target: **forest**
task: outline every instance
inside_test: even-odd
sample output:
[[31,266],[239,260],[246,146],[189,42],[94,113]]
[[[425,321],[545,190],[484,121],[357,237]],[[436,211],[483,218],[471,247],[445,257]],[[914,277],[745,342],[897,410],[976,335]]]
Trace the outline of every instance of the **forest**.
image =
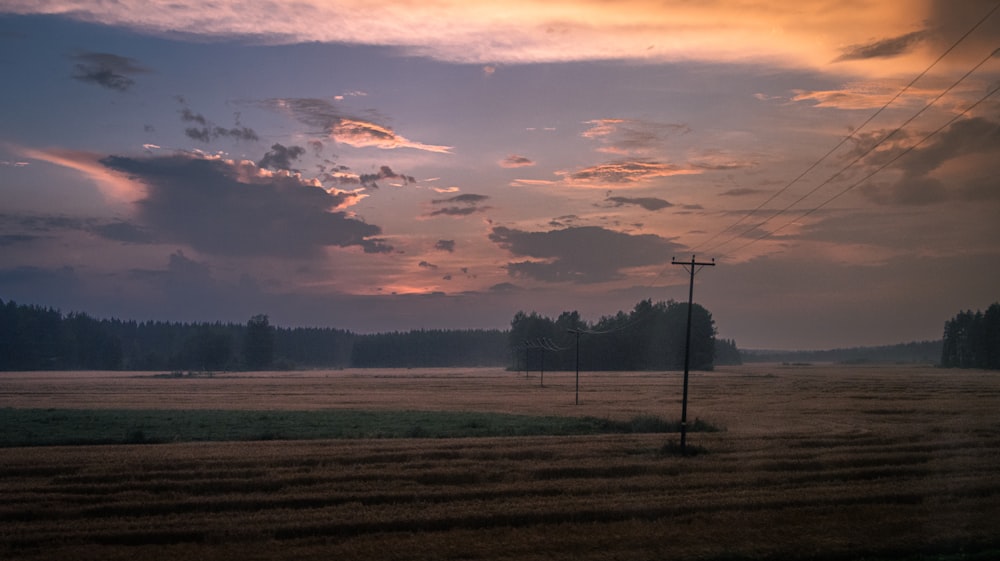
[[993,303],[984,312],[967,310],[959,313],[953,318],[945,323],[943,345],[941,356],[941,365],[945,367],[1000,369],[1000,303]]
[[[525,367],[567,370],[575,369],[575,338],[580,337],[580,367],[585,370],[672,370],[682,369],[687,303],[642,301],[630,312],[604,317],[593,324],[582,321],[578,312],[565,312],[555,320],[518,311],[509,330],[423,330],[360,335],[344,329],[305,327],[290,328],[273,326],[265,314],[254,315],[245,323],[186,323],[97,319],[76,311],[65,315],[56,309],[0,301],[0,370],[165,370],[177,372],[207,372],[260,369],[493,366],[521,369]],[[741,360],[734,341],[716,340],[714,323],[709,312],[696,303],[692,316],[692,369],[709,369],[715,364],[734,364]]]
[[151,321],[143,322],[93,318],[83,313],[64,314],[54,309],[0,301],[0,370],[160,370],[207,372],[232,370],[291,369],[295,368],[503,366],[509,362],[506,333],[500,330],[440,330],[377,334],[358,334],[335,328],[285,328],[271,325],[267,316],[262,314],[251,317],[246,324],[222,323],[182,323]]
[[[518,351],[515,363],[519,369],[574,370],[577,364],[577,344],[579,344],[579,365],[582,370],[608,370],[627,371],[684,369],[688,304],[674,301],[656,302],[647,299],[640,302],[628,313],[619,311],[616,315],[603,317],[593,324],[584,322],[577,311],[563,312],[555,320],[532,313],[518,312],[513,319],[509,336],[509,347]],[[740,364],[740,354],[733,340],[716,339],[716,328],[710,312],[698,304],[693,304],[691,316],[691,354],[690,369],[709,370],[715,365]]]

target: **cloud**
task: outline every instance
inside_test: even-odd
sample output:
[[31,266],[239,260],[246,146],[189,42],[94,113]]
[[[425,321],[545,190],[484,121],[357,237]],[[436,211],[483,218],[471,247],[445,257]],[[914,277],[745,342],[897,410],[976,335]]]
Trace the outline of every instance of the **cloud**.
[[438,266],[434,264],[430,263],[426,261],[421,261],[418,263],[418,267],[423,268],[434,270],[438,269]]
[[501,293],[505,293],[514,292],[522,289],[518,286],[509,282],[501,282],[493,285],[489,287],[489,292]]
[[588,226],[537,232],[531,232],[495,226],[489,235],[489,239],[516,257],[527,257],[535,259],[508,263],[506,267],[510,276],[528,278],[546,282],[564,282],[591,283],[608,281],[623,278],[623,269],[664,263],[681,247],[667,239],[654,235],[631,235],[598,227]]
[[409,148],[440,153],[451,153],[451,146],[432,145],[409,140],[386,126],[342,112],[332,103],[324,99],[312,98],[277,98],[261,102],[265,107],[290,112],[293,117],[304,124],[319,129],[321,133],[339,143],[357,147],[373,147],[384,149]]
[[450,253],[454,252],[456,244],[454,240],[438,240],[435,244],[434,249],[441,251],[446,251]]
[[136,225],[126,221],[117,220],[107,223],[93,226],[90,231],[106,239],[127,243],[140,244],[149,244],[155,241],[154,236],[145,228]]
[[830,90],[807,90],[799,89],[793,90],[794,95],[789,99],[793,102],[807,102],[818,108],[835,108],[845,110],[879,109],[895,98],[894,107],[921,107],[926,100],[937,95],[937,91],[914,87],[908,88],[906,92],[896,97],[900,90],[893,85],[884,83],[862,82],[848,82],[838,89]]
[[500,161],[499,166],[506,168],[517,168],[534,166],[535,162],[525,156],[521,156],[512,154]]
[[[819,68],[843,53],[843,45],[857,45],[858,54],[888,52],[908,47],[906,36],[944,12],[954,19],[982,12],[982,4],[974,2],[830,2],[823,0],[803,0],[799,2],[708,2],[625,0],[618,2],[587,0],[556,4],[522,0],[446,0],[426,4],[388,0],[361,2],[330,2],[323,0],[302,0],[292,5],[250,2],[174,0],[170,9],[150,9],[142,0],[51,2],[18,1],[5,5],[5,11],[22,14],[58,14],[90,23],[120,26],[146,33],[243,41],[264,44],[331,43],[387,46],[407,55],[494,67],[506,63],[516,64],[594,60],[624,60],[650,62],[705,60],[728,63],[763,62],[772,65]],[[927,61],[907,60],[901,71],[906,73]],[[870,37],[894,37],[881,46]],[[317,25],[334,20],[338,25]]]
[[382,149],[408,148],[441,153],[450,153],[452,148],[448,146],[432,145],[412,141],[396,133],[390,128],[368,121],[344,118],[332,127],[330,135],[335,141],[355,147],[374,147]]
[[484,202],[490,198],[488,196],[475,194],[462,194],[456,196],[444,199],[435,199],[430,202],[434,205],[452,205],[434,210],[427,215],[431,217],[443,215],[454,216],[465,216],[485,211],[493,208],[489,206],[480,206],[480,203]]
[[[180,110],[181,120],[188,123],[194,123],[200,126],[185,128],[185,135],[194,140],[207,143],[220,137],[246,141],[258,141],[259,137],[253,129],[241,125],[237,116],[235,127],[227,128],[216,125],[199,113],[196,113],[185,107]],[[183,97],[178,102],[184,103]]]
[[[1000,150],[1000,123],[981,117],[974,117],[958,121],[908,153],[899,157],[913,141],[904,135],[866,156],[865,163],[872,166],[881,166],[899,156],[889,167],[902,173],[896,180],[885,183],[868,183],[860,189],[870,200],[882,204],[922,205],[951,200],[979,201],[984,200],[1000,201],[1000,192],[996,188],[995,178],[1000,176],[1000,161],[995,156]],[[866,149],[864,144],[876,136],[881,137],[884,133],[877,132],[860,139],[856,151]],[[948,182],[941,181],[936,172],[948,169]]]
[[570,173],[562,172],[573,182],[592,183],[601,186],[609,184],[631,184],[645,182],[655,178],[680,175],[698,174],[702,172],[696,169],[684,168],[675,165],[649,160],[623,160],[589,167]]
[[509,184],[513,187],[547,186],[554,185],[558,184],[558,181],[550,180],[528,179],[515,179]]
[[395,173],[389,166],[382,165],[377,173],[371,174],[361,174],[358,179],[363,186],[374,188],[379,187],[376,181],[386,179],[399,179],[403,184],[416,183],[416,179],[412,176]]
[[612,207],[620,207],[626,205],[636,205],[650,211],[656,211],[675,206],[671,203],[662,199],[651,197],[641,197],[633,198],[618,196],[608,197],[605,199]]
[[843,49],[843,54],[836,58],[835,62],[876,58],[894,57],[911,50],[914,45],[926,38],[926,31],[915,31],[903,35],[858,45],[853,45]]
[[585,122],[592,126],[582,133],[582,137],[599,141],[602,145],[599,151],[608,153],[626,155],[648,155],[662,149],[664,143],[671,137],[685,134],[691,131],[689,125],[677,123],[663,123],[630,119],[600,119]]
[[746,196],[750,196],[762,194],[767,191],[761,189],[747,188],[735,188],[723,192],[718,194],[721,196],[731,196],[735,197]]
[[96,52],[86,52],[71,56],[76,61],[74,79],[84,82],[92,83],[105,88],[121,92],[129,90],[136,83],[130,76],[150,71],[134,59],[113,54]]
[[146,196],[135,203],[138,221],[151,235],[164,242],[184,243],[204,253],[244,256],[314,257],[327,247],[360,247],[367,253],[389,252],[393,249],[375,236],[382,234],[380,228],[334,210],[358,196],[354,193],[327,191],[315,180],[306,180],[296,174],[269,171],[247,161],[238,162],[189,154],[176,154],[168,156],[138,158],[110,156],[100,161],[107,168],[124,174],[146,186]]
[[257,164],[259,168],[266,169],[295,171],[292,167],[292,162],[297,159],[305,153],[304,147],[294,145],[287,147],[279,143],[274,143],[271,148]]

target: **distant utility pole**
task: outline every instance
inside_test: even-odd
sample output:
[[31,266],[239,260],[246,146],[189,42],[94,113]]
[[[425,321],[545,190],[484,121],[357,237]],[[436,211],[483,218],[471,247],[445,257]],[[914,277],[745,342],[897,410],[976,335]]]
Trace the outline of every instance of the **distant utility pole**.
[[575,340],[576,344],[575,349],[576,378],[576,393],[575,404],[579,406],[579,374],[580,370],[579,363],[579,342],[580,338],[581,330],[577,329],[569,329],[567,333],[575,334]]
[[688,392],[688,384],[690,363],[691,345],[692,312],[693,308],[693,286],[695,274],[706,266],[715,266],[714,257],[711,262],[697,262],[693,254],[690,262],[678,261],[672,257],[672,265],[683,265],[690,275],[689,292],[685,354],[683,386],[680,445],[682,454],[686,449],[686,427]]

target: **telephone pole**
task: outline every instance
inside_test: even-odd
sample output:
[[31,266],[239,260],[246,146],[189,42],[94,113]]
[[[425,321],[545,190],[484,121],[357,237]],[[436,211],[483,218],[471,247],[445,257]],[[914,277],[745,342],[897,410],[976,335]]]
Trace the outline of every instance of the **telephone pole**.
[[693,254],[690,262],[682,261],[678,261],[673,257],[671,264],[676,265],[682,265],[690,274],[688,307],[684,370],[681,424],[680,449],[683,454],[686,450],[686,427],[688,392],[688,384],[690,363],[691,345],[691,336],[693,301],[693,286],[695,274],[706,266],[715,266],[714,257],[711,262],[697,262]]

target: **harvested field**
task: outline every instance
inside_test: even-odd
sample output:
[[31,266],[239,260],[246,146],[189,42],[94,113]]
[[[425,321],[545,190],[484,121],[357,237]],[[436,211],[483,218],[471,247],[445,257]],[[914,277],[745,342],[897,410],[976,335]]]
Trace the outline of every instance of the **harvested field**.
[[[689,434],[689,441],[704,451],[684,458],[664,451],[664,444],[677,436],[632,434],[538,437],[360,439],[0,448],[0,556],[4,559],[637,559],[995,559],[1000,555],[1000,377],[995,373],[912,367],[754,366],[692,375],[689,415],[726,427],[724,432]],[[679,373],[581,373],[580,406],[574,405],[573,373],[545,373],[544,388],[537,376],[485,370],[448,370],[301,372],[169,379],[134,373],[0,373],[0,407],[213,410],[318,410],[327,409],[465,411],[627,419],[640,415],[679,416]]]

